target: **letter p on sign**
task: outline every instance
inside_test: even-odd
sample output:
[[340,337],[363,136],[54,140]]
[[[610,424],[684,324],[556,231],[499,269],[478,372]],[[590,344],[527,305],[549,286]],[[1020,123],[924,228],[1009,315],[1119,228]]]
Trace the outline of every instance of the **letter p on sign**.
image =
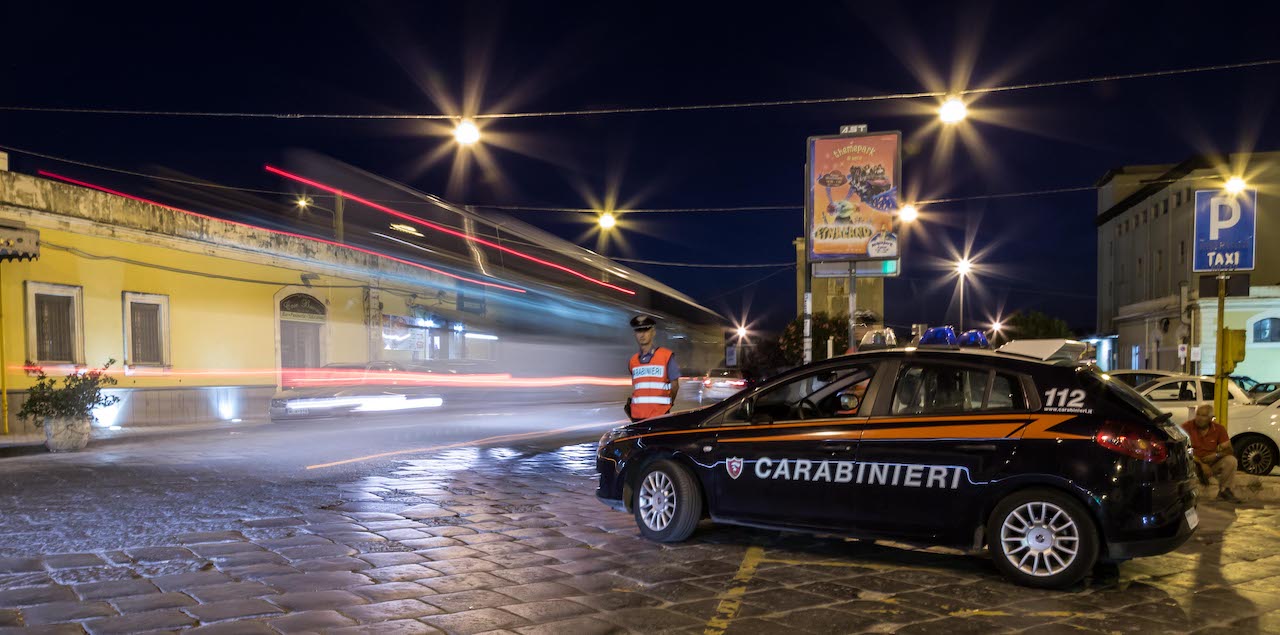
[[1237,198],[1233,196],[1214,196],[1210,202],[1210,240],[1219,240],[1221,230],[1229,229],[1238,224],[1241,219],[1241,212],[1239,203]]

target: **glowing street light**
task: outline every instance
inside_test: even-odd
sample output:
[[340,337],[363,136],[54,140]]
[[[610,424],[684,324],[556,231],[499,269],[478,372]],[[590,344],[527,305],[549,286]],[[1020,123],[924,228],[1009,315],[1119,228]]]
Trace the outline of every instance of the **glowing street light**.
[[1003,326],[1000,321],[995,321],[992,325],[992,331],[995,333],[1001,333]]
[[899,217],[902,222],[907,223],[911,223],[918,219],[919,215],[919,212],[916,206],[908,204],[903,207],[899,210]]
[[310,199],[305,196],[300,196],[296,201],[297,207],[301,210],[305,210],[311,203]]
[[1238,195],[1244,191],[1247,186],[1244,180],[1240,177],[1234,176],[1227,181],[1224,189],[1229,193],[1233,195]]
[[612,213],[606,212],[598,216],[598,223],[601,228],[606,230],[614,228],[618,222],[616,218]]
[[964,102],[958,97],[951,97],[944,102],[939,110],[939,116],[942,122],[946,124],[953,124],[958,123],[966,118],[967,114],[967,108]]
[[474,122],[469,119],[462,119],[453,132],[455,139],[460,145],[467,146],[475,144],[480,140],[480,133],[479,129]]
[[743,326],[739,326],[736,330],[737,337],[741,339],[746,337],[748,333],[747,327]]

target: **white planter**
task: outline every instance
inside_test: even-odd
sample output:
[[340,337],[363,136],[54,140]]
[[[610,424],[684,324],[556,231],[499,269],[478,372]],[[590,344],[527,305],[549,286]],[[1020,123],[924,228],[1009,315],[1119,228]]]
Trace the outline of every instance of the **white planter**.
[[46,439],[46,446],[52,452],[66,452],[83,450],[87,445],[91,434],[91,420],[87,418],[78,419],[46,418],[43,423]]

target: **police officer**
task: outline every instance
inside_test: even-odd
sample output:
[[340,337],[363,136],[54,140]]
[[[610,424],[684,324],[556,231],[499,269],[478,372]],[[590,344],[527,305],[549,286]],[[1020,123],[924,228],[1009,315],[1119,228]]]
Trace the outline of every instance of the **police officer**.
[[629,359],[629,373],[633,382],[633,392],[626,405],[626,412],[633,422],[666,414],[670,411],[678,392],[680,372],[673,352],[666,348],[654,346],[656,320],[647,315],[638,315],[629,320],[640,351]]

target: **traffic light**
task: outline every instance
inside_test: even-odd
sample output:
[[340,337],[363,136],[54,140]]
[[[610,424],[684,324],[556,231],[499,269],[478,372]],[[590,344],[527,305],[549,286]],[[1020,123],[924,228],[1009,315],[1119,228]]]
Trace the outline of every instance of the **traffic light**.
[[1233,372],[1237,364],[1245,360],[1245,353],[1246,331],[1242,329],[1223,329],[1224,333],[1224,339],[1223,370],[1224,374]]

